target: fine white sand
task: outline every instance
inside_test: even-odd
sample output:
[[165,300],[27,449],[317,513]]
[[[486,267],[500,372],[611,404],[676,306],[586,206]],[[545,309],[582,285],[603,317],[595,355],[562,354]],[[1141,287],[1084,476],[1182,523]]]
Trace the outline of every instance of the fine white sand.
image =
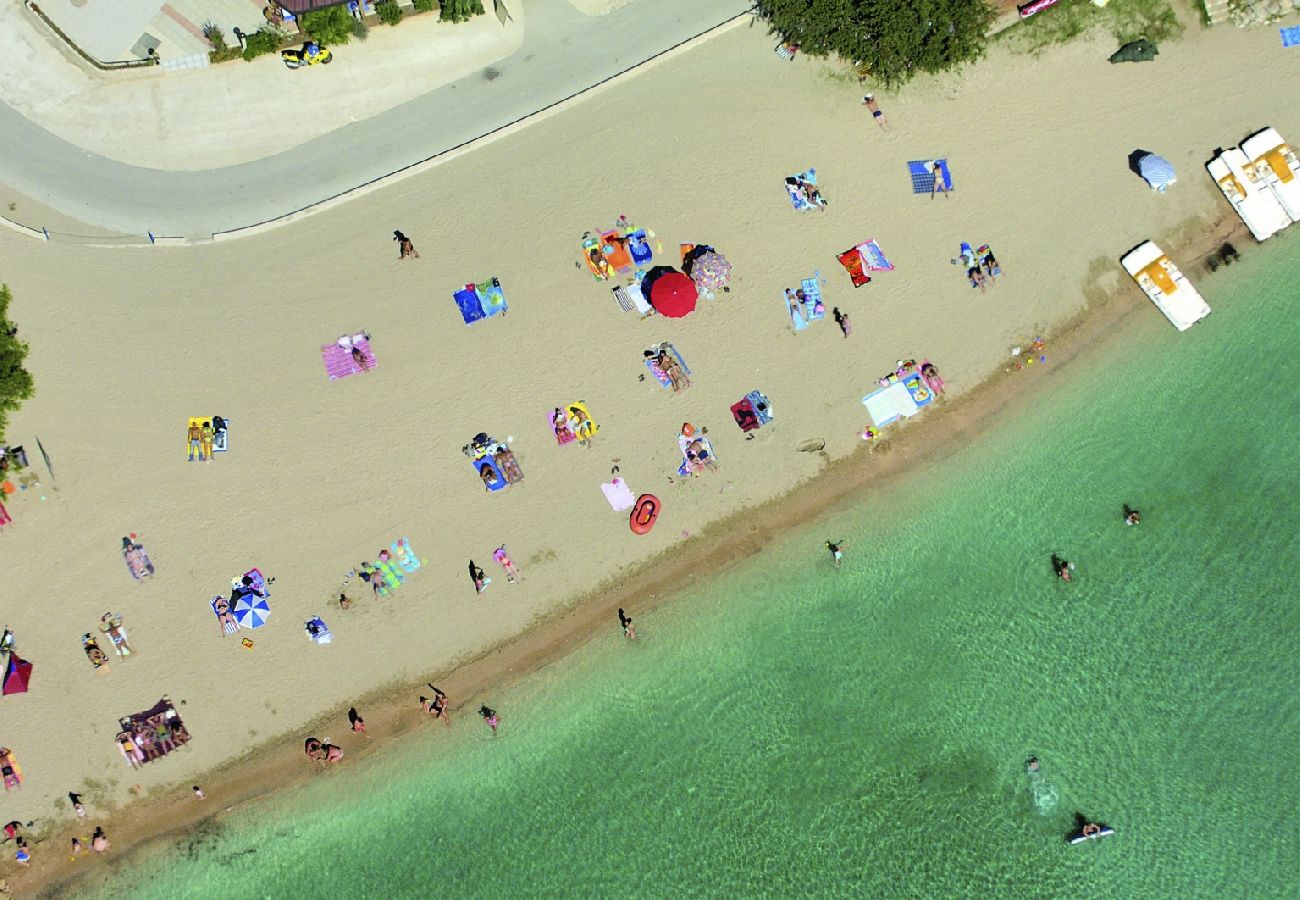
[[[28,342],[39,394],[11,419],[9,441],[49,449],[58,479],[7,501],[17,524],[4,533],[3,618],[36,668],[30,693],[0,699],[0,744],[15,750],[27,772],[23,791],[5,796],[8,819],[71,820],[64,793],[80,789],[97,814],[132,797],[183,782],[334,709],[333,737],[349,747],[342,710],[367,691],[449,669],[732,512],[780,495],[823,471],[826,459],[793,450],[805,438],[824,437],[831,458],[859,450],[864,396],[899,357],[932,358],[956,396],[1004,365],[1009,347],[1062,321],[1122,283],[1117,257],[1148,236],[1174,248],[1227,210],[1201,166],[1212,150],[1268,123],[1300,140],[1300,111],[1291,96],[1300,65],[1270,30],[1194,32],[1147,65],[1108,65],[1111,41],[1080,42],[1035,59],[997,54],[972,70],[880,98],[894,129],[884,134],[857,103],[862,89],[815,62],[782,63],[760,29],[738,29],[499,143],[267,236],[201,247],[103,250],[0,234],[0,276],[16,293],[12,315]],[[656,231],[670,259],[679,241],[711,242],[736,265],[733,291],[681,321],[621,313],[604,286],[576,266],[578,236],[623,214]],[[133,773],[113,745],[117,719],[166,695],[178,702],[194,739],[187,749]],[[377,604],[359,589],[348,612],[328,605],[348,568],[404,535],[427,562],[393,598]],[[270,625],[253,633],[252,651],[221,635],[207,600],[252,565],[275,577]],[[488,497],[459,449],[479,430],[513,441],[526,481]],[[792,335],[781,292],[820,269],[827,303],[851,314],[855,333],[845,341],[829,318]],[[665,509],[650,536],[635,537],[598,490],[616,463],[634,491],[658,493]],[[318,346],[360,327],[374,334],[378,369],[334,384],[325,379]],[[107,609],[122,612],[137,654],[95,673],[79,644]],[[465,328],[450,297],[455,287],[498,275],[512,304],[509,314]],[[672,339],[694,370],[695,386],[676,396],[642,379],[641,348]],[[708,427],[722,468],[695,481],[669,480],[679,458],[674,437],[684,421]],[[215,413],[232,421],[231,451],[212,464],[185,463],[185,417]],[[545,421],[551,407],[583,399],[602,428],[594,449],[556,446]],[[982,295],[949,263],[962,240],[994,245],[1007,276]],[[855,291],[834,254],[875,236],[898,268]],[[905,161],[938,155],[950,157],[957,189],[948,199],[912,196]],[[1153,195],[1126,167],[1132,149],[1159,151],[1179,167],[1180,183],[1166,196]],[[727,408],[755,387],[770,395],[777,422],[746,442]],[[789,208],[781,177],[816,165],[829,210],[799,215]],[[118,554],[121,535],[138,532],[159,570],[149,583],[132,582]],[[490,556],[505,542],[527,580],[508,586]],[[319,612],[335,631],[331,647],[308,643],[301,622]],[[471,557],[497,580],[477,597],[465,571]],[[392,229],[410,234],[423,258],[399,263]]]

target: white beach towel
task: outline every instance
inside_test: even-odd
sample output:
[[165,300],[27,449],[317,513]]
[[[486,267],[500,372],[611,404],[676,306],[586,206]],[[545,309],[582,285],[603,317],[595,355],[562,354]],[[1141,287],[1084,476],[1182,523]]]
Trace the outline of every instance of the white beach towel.
[[904,384],[900,382],[896,382],[865,397],[862,402],[866,407],[875,425],[879,428],[891,423],[901,417],[910,417],[918,412],[919,408]]
[[601,484],[602,491],[613,509],[620,512],[631,508],[635,503],[635,498],[631,490],[622,479],[616,477],[609,483]]

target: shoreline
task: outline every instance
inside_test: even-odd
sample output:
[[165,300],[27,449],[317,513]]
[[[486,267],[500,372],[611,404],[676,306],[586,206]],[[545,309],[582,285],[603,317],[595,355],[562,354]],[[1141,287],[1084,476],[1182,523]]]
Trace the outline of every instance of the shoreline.
[[[638,617],[677,599],[684,588],[701,577],[713,577],[761,552],[785,532],[865,498],[882,484],[894,484],[937,462],[1048,391],[1052,382],[1036,373],[1028,384],[1014,384],[1005,371],[997,371],[893,432],[883,441],[834,460],[822,450],[823,465],[815,474],[784,493],[711,522],[700,533],[638,564],[629,574],[611,578],[565,602],[559,610],[533,618],[519,634],[413,683],[380,687],[355,701],[375,734],[371,739],[344,738],[348,759],[364,759],[389,748],[428,723],[412,701],[426,679],[445,684],[459,711],[472,708],[490,690],[517,682],[585,645],[604,629],[614,628],[616,608],[631,606]],[[214,770],[139,798],[122,807],[31,839],[37,867],[8,879],[11,892],[59,896],[90,879],[112,877],[123,859],[165,845],[204,823],[214,823],[280,791],[296,788],[321,771],[302,761],[300,743],[303,734],[336,731],[344,710],[336,709],[220,765],[220,770],[237,772],[236,777],[216,780]],[[1124,277],[1117,288],[1105,289],[1093,278],[1078,289],[1089,301],[1076,315],[1042,329],[1049,347],[1048,374],[1108,347],[1142,314],[1159,315],[1147,298]],[[1166,239],[1162,244],[1197,280],[1205,277],[1203,262],[1225,242],[1245,240],[1245,226],[1225,210],[1207,225],[1193,217],[1169,230],[1181,240]],[[103,826],[116,843],[110,867],[78,867],[54,848],[93,823]],[[202,784],[208,799],[200,803],[191,798],[189,784]]]

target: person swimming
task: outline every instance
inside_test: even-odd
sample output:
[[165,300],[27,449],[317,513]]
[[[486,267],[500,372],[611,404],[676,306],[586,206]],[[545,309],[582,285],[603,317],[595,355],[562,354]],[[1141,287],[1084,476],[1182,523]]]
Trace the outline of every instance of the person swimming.
[[1034,773],[1038,772],[1040,764],[1039,759],[1035,756],[1030,756],[1026,762],[1026,768],[1027,772]]
[[1140,511],[1132,508],[1127,504],[1124,504],[1123,508],[1124,520],[1125,524],[1129,526],[1140,524]]
[[485,705],[482,705],[479,711],[480,716],[484,719],[485,723],[492,729],[494,735],[496,734],[499,723],[499,717],[496,711]]
[[1058,555],[1054,553],[1051,558],[1052,567],[1055,573],[1059,578],[1067,583],[1071,581],[1071,573],[1073,566],[1069,561],[1062,558]]

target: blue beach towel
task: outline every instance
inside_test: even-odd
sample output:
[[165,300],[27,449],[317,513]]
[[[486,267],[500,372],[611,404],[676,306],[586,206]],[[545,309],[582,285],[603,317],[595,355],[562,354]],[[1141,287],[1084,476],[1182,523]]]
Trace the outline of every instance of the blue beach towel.
[[768,398],[758,390],[754,390],[747,394],[746,398],[750,403],[761,426],[766,424],[772,421],[773,416]]
[[496,481],[487,489],[491,492],[496,492],[505,489],[508,485],[504,475],[497,463],[491,456],[485,456],[480,459],[472,460],[471,464],[476,477],[481,477],[479,474],[483,465],[489,465],[496,474]]
[[483,319],[486,315],[478,295],[472,284],[454,292],[453,296],[464,322],[467,326],[479,320]]
[[1290,26],[1292,27],[1281,28],[1280,31],[1283,47],[1288,47],[1300,45],[1300,26]]
[[931,194],[934,189],[935,181],[932,168],[935,162],[939,164],[945,190],[953,190],[951,175],[946,158],[936,160],[916,160],[908,162],[908,168],[912,183],[914,194]]
[[906,377],[902,382],[918,407],[924,407],[933,401],[933,393],[923,382],[919,372]]
[[818,270],[812,278],[802,280],[801,286],[806,298],[805,304],[808,320],[813,321],[825,318],[825,310],[820,289],[820,274]]
[[893,265],[885,256],[874,238],[860,244],[857,248],[866,268],[871,271],[893,271]]
[[485,315],[490,316],[506,312],[508,308],[504,294],[498,279],[494,277],[489,281],[475,285],[475,291]]

